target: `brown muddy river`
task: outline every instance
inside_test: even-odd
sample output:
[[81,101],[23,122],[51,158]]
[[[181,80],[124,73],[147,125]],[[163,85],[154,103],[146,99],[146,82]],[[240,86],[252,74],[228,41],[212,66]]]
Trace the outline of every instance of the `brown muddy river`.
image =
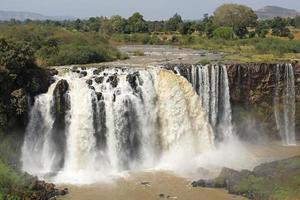
[[[200,174],[198,178],[183,178],[171,172],[152,170],[154,171],[140,172],[130,172],[125,176],[109,183],[100,183],[89,185],[60,185],[61,188],[68,187],[70,192],[67,196],[59,198],[62,200],[139,200],[179,199],[186,200],[216,200],[220,199],[225,200],[234,200],[246,199],[242,197],[228,194],[225,190],[220,189],[198,188],[194,188],[190,185],[192,180],[196,180],[202,176]],[[245,144],[245,146],[248,151],[251,160],[257,164],[261,163],[290,157],[300,155],[300,146],[283,146],[279,143],[275,143],[258,145],[249,144]],[[248,167],[251,169],[252,165]]]

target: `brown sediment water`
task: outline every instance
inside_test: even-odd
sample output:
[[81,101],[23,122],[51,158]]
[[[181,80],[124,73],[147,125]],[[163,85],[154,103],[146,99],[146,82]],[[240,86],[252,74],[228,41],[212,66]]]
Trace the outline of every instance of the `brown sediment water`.
[[63,200],[135,200],[177,199],[186,200],[194,200],[198,199],[209,200],[216,200],[220,199],[227,200],[241,200],[246,198],[228,194],[227,191],[219,189],[199,188],[194,188],[191,186],[191,182],[183,178],[178,177],[172,173],[164,172],[139,172],[135,173],[131,173],[129,177],[120,179],[113,183],[107,184],[100,184],[102,183],[86,186],[67,186],[71,193],[61,199]]
[[[233,200],[231,199],[239,200],[246,199],[243,197],[229,194],[226,190],[221,189],[199,188],[193,188],[191,185],[191,179],[182,178],[173,173],[165,171],[149,171],[145,172],[129,172],[126,177],[120,178],[110,183],[98,183],[90,185],[60,185],[59,187],[63,188],[65,187],[69,188],[70,194],[59,199],[62,200],[121,200],[152,200],[165,199],[200,200]],[[278,142],[274,142],[270,144],[255,145],[253,144],[245,144],[245,146],[249,151],[254,156],[258,163],[260,163],[272,161],[300,155],[300,146],[283,146]]]

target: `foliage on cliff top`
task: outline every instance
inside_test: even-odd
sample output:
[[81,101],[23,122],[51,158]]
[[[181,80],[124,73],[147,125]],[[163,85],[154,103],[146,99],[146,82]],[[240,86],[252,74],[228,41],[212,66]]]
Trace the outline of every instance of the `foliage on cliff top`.
[[5,24],[0,24],[0,38],[4,38],[14,42],[24,42],[30,45],[34,52],[37,59],[37,63],[40,65],[55,65],[78,64],[83,64],[107,61],[122,58],[121,53],[115,48],[110,45],[105,37],[99,33],[71,31],[60,27],[36,24],[13,25]]

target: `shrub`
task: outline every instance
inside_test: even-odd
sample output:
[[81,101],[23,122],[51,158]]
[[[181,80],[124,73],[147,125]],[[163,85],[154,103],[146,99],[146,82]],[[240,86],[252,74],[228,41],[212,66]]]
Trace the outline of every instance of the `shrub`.
[[2,66],[16,73],[18,73],[25,69],[27,67],[34,66],[34,61],[35,59],[33,50],[30,48],[28,44],[24,43],[16,43],[11,41],[7,41],[4,39],[0,39],[0,66]]
[[216,29],[213,32],[213,36],[214,38],[227,39],[225,40],[233,39],[233,35],[234,35],[232,28],[228,27],[220,27]]
[[102,62],[108,60],[109,60],[109,56],[107,54],[103,49],[95,47],[85,46],[73,46],[69,45],[71,46],[66,46],[58,52],[58,54],[48,60],[49,65],[61,65],[76,64],[80,64],[95,63]]

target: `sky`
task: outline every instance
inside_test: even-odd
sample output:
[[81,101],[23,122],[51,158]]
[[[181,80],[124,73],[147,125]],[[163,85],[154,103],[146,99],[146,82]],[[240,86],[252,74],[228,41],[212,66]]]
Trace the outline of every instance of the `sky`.
[[224,3],[236,3],[248,5],[254,9],[262,8],[267,5],[274,5],[294,9],[300,11],[300,0],[225,0],[0,0],[0,10],[34,12],[50,16],[70,16],[82,18],[86,18],[92,16],[105,16],[120,15],[124,17],[128,17],[134,12],[139,12],[148,20],[153,20],[166,19],[178,12],[184,19],[197,19],[202,18],[203,14],[207,13],[211,14],[218,6]]

